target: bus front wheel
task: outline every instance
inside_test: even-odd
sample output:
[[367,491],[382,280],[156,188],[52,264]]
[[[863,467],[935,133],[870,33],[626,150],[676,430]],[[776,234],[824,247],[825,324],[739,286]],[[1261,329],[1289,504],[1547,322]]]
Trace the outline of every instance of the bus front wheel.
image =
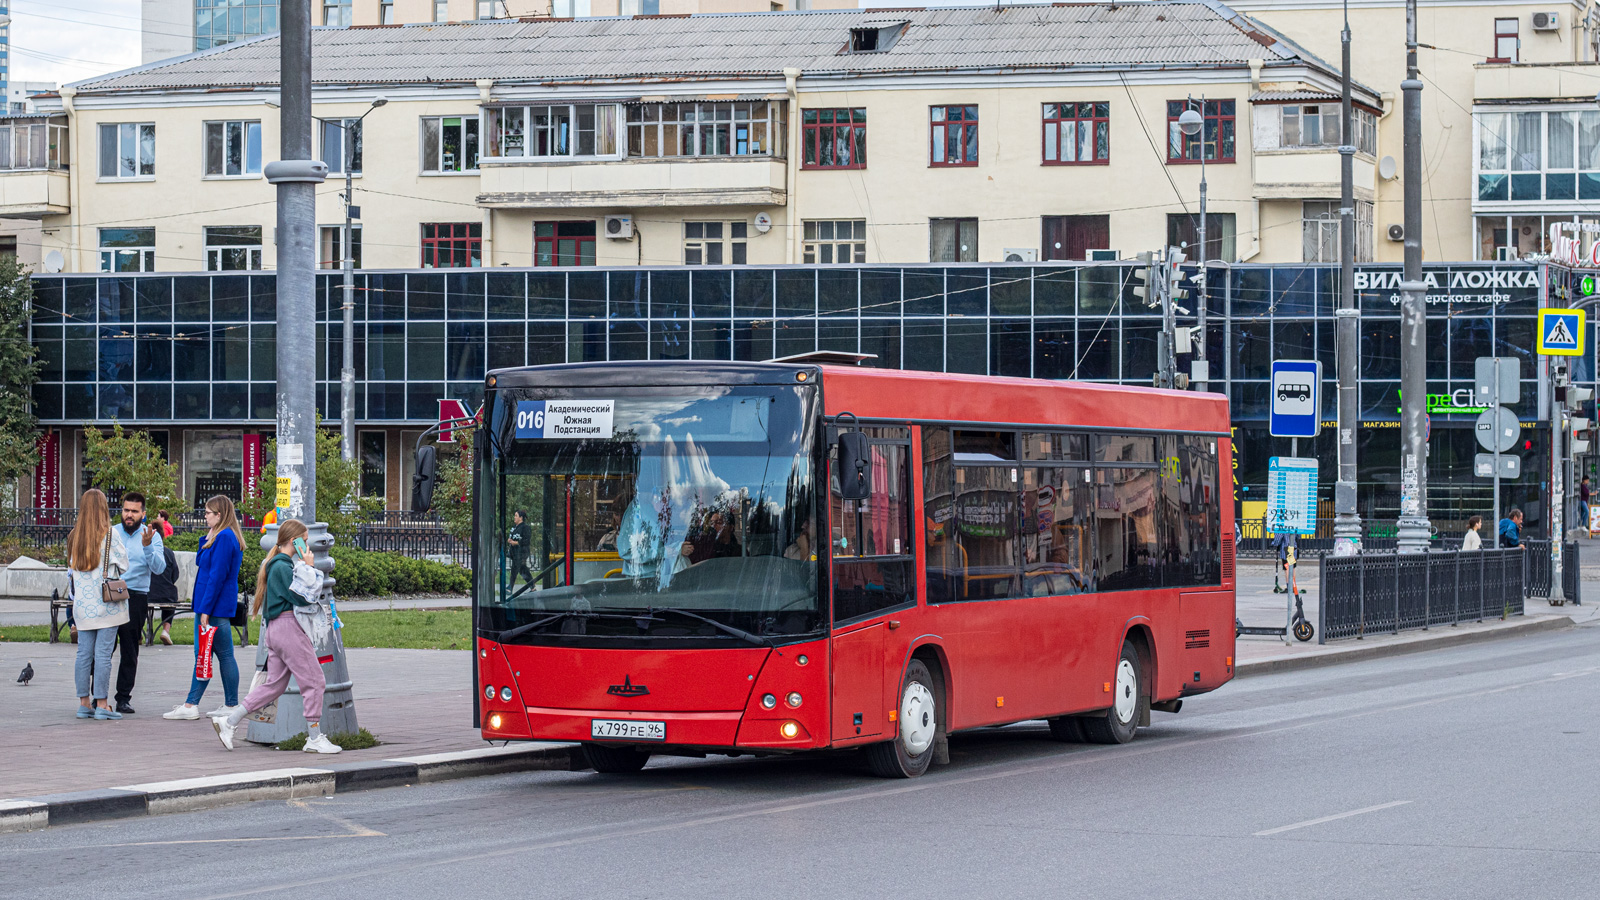
[[1125,640],[1114,675],[1112,706],[1102,714],[1082,717],[1080,722],[1084,735],[1090,742],[1104,744],[1122,744],[1132,740],[1149,700],[1141,678],[1142,668],[1139,653],[1133,642]]
[[873,775],[889,778],[908,778],[920,776],[926,772],[935,754],[935,744],[939,729],[939,717],[937,685],[926,665],[920,660],[913,659],[906,669],[898,706],[898,737],[891,741],[872,745],[866,748],[866,757]]
[[628,774],[641,770],[649,759],[650,754],[628,747],[584,744],[582,748],[586,763],[598,772],[605,774]]

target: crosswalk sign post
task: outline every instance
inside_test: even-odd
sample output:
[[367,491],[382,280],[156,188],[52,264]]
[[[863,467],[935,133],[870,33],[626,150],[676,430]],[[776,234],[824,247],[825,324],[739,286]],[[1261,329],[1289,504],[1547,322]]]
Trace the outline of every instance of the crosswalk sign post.
[[1538,311],[1538,333],[1537,352],[1542,355],[1556,355],[1579,356],[1583,354],[1583,339],[1586,311],[1579,309],[1545,308]]

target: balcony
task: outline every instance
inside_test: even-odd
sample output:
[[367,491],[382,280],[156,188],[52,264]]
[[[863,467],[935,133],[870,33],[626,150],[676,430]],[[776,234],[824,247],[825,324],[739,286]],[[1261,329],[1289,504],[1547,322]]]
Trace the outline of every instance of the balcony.
[[1600,81],[1600,62],[1555,62],[1551,63],[1482,63],[1474,66],[1474,103],[1508,100],[1547,100],[1570,99],[1588,104],[1593,102],[1597,85]]
[[783,159],[768,157],[704,157],[700,158],[655,158],[561,162],[533,162],[485,158],[481,160],[479,206],[498,209],[589,209],[741,206],[774,207],[786,203],[786,165]]
[[[1336,146],[1316,149],[1257,151],[1254,160],[1255,171],[1254,198],[1264,200],[1340,199],[1341,191],[1340,156]],[[1359,153],[1353,157],[1353,182],[1356,198],[1364,200],[1373,200],[1375,185],[1375,165],[1371,158]]]
[[41,219],[47,216],[67,214],[70,208],[69,194],[67,125],[64,117],[36,116],[0,116],[0,218]]

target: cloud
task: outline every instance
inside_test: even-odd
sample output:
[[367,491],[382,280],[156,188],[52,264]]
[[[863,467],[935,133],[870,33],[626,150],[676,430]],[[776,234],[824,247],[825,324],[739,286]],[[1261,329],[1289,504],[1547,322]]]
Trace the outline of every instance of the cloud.
[[[12,81],[43,81],[64,84],[139,65],[141,25],[139,0],[71,0],[65,3],[46,0],[14,0],[10,5],[10,77]],[[177,28],[175,23],[155,27]]]

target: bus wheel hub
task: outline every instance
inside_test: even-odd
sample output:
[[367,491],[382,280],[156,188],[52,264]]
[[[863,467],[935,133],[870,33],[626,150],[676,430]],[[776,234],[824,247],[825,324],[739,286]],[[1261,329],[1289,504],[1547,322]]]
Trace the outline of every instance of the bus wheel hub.
[[935,706],[932,693],[919,682],[913,682],[906,687],[901,706],[901,739],[907,753],[912,756],[920,755],[932,745],[936,728]]

